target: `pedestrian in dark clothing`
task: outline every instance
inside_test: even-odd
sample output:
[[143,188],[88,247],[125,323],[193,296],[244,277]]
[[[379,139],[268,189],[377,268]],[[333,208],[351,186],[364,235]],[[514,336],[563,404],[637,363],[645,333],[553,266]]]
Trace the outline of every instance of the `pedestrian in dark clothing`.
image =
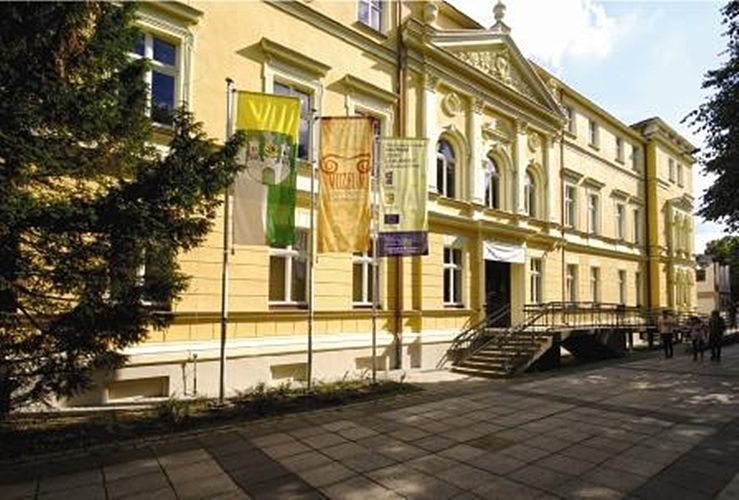
[[690,320],[690,335],[693,347],[693,360],[697,362],[699,354],[702,363],[704,357],[704,353],[707,335],[706,326],[700,318],[696,316],[692,316]]
[[673,348],[673,323],[668,310],[663,310],[662,315],[659,319],[658,323],[658,327],[663,348],[666,359],[672,358],[674,353]]
[[720,361],[721,357],[721,346],[726,326],[724,319],[720,315],[718,311],[714,309],[709,320],[709,343],[711,351],[711,361]]

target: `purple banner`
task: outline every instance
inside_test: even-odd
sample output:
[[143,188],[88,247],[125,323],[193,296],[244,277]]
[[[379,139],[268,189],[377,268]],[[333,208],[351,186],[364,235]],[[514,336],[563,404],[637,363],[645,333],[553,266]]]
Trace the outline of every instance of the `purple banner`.
[[428,255],[428,240],[426,231],[407,231],[403,232],[383,232],[379,233],[378,255],[383,257],[392,256],[409,256]]

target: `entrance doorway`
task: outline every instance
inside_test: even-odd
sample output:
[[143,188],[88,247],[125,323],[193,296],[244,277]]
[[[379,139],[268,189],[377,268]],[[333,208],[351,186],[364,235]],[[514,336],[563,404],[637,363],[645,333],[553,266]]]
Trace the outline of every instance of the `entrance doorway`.
[[[505,306],[510,306],[511,302],[511,267],[510,263],[497,261],[485,260],[485,275],[486,315],[489,317]],[[510,307],[506,314],[498,317],[492,322],[487,325],[491,327],[507,327],[511,326]]]

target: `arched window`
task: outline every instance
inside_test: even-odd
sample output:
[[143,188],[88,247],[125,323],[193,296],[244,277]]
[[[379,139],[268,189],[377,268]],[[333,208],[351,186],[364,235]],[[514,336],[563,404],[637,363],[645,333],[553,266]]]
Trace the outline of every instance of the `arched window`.
[[437,147],[437,191],[442,195],[451,198],[455,198],[455,182],[456,156],[454,150],[449,142],[445,140],[439,140]]
[[485,171],[485,203],[488,208],[500,209],[500,196],[499,192],[500,184],[500,172],[495,161],[491,157],[486,157],[483,161],[483,167]]
[[524,188],[524,205],[525,213],[530,216],[533,217],[537,216],[537,187],[533,175],[527,171],[526,174]]

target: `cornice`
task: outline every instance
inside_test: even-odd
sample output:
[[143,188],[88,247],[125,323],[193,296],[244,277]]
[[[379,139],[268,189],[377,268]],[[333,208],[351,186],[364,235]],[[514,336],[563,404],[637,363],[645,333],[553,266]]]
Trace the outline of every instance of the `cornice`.
[[397,95],[347,73],[339,82],[351,91],[371,97],[378,101],[388,105],[396,104],[397,99]]
[[140,4],[139,10],[151,10],[160,13],[164,13],[173,18],[187,25],[193,25],[198,23],[203,14],[203,12],[181,2],[175,1],[167,1],[163,2],[159,1],[148,0]]
[[273,59],[287,64],[290,66],[298,68],[312,75],[320,77],[324,77],[331,68],[329,65],[308,57],[303,53],[297,51],[264,37],[260,40],[259,45],[262,51],[268,59]]
[[293,1],[269,0],[262,0],[267,4],[340,39],[370,54],[379,59],[391,64],[396,64],[396,51],[376,42],[372,38],[337,21],[315,10],[301,2]]

